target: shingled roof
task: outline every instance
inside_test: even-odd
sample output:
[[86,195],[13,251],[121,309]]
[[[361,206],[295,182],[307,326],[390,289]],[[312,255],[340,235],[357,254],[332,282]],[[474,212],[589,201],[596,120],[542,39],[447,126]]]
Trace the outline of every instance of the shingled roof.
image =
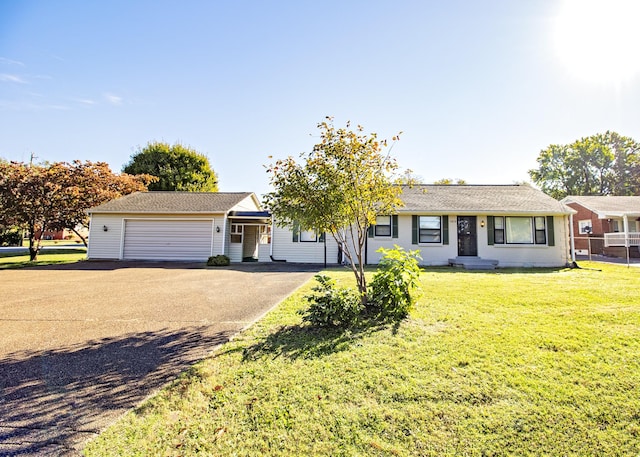
[[631,215],[640,215],[640,196],[567,196],[561,201],[567,204],[572,203],[576,203],[596,213],[603,215],[602,217],[626,214]]
[[445,214],[453,211],[457,214],[476,214],[481,213],[504,214],[568,214],[576,212],[569,207],[538,190],[528,185],[417,185],[413,186],[403,186],[403,191],[400,197],[406,205],[398,209],[399,213],[414,212],[425,212]]
[[244,199],[253,194],[249,192],[201,192],[181,192],[155,191],[153,192],[137,192],[108,202],[88,210],[89,213],[153,213],[157,214],[170,213],[222,213],[230,210]]

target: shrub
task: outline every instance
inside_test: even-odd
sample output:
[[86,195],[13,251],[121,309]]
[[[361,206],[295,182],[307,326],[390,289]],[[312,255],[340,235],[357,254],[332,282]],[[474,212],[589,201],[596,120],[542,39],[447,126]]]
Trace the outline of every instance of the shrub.
[[407,316],[417,299],[415,291],[419,283],[420,268],[418,265],[419,251],[406,251],[395,244],[394,249],[379,248],[378,250],[383,256],[369,286],[367,309],[376,316],[382,318],[401,319]]
[[10,229],[8,230],[0,230],[0,246],[21,246],[23,241],[22,234],[19,230]]
[[313,325],[325,327],[332,326],[347,326],[355,323],[363,310],[359,294],[355,290],[336,286],[335,281],[328,276],[319,274],[314,277],[319,284],[312,288],[313,293],[304,297],[310,304],[306,310],[300,310],[299,313],[303,315],[303,321],[311,323]]
[[230,258],[225,255],[218,255],[210,257],[209,257],[207,262],[207,266],[226,266],[230,265]]

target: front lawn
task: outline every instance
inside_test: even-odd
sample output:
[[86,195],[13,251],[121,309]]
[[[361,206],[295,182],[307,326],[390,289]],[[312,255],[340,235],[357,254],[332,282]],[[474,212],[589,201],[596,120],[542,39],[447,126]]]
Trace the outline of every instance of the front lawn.
[[[301,298],[314,283],[307,284],[258,323],[107,430],[84,449],[88,456],[125,455],[239,455],[450,456],[533,455],[638,455],[640,448],[640,269],[583,262],[583,266],[604,270],[506,270],[494,272],[468,272],[446,268],[422,272],[422,297],[409,318],[397,326],[357,329],[346,332],[313,330],[300,324]],[[351,273],[343,270],[328,273],[344,282],[352,281]]]
[[0,253],[0,269],[16,268],[20,268],[39,265],[46,265],[70,263],[77,262],[86,258],[86,248],[82,247],[77,248],[51,249],[41,250],[36,261],[32,262],[29,259],[29,255],[23,251],[19,252],[12,251]]

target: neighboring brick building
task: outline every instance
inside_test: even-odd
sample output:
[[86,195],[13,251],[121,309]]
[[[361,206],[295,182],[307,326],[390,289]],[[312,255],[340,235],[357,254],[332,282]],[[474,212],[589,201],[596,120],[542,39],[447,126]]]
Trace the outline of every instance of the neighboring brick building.
[[567,196],[561,201],[578,212],[573,217],[576,254],[589,254],[589,246],[592,254],[596,254],[620,257],[626,257],[626,250],[625,243],[628,242],[630,256],[640,257],[640,196]]

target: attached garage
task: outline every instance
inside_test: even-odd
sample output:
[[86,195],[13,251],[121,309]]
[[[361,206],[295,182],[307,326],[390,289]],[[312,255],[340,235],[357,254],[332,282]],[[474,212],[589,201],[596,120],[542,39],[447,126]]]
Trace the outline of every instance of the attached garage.
[[123,259],[128,260],[206,260],[213,252],[214,220],[157,220],[131,219],[124,221]]
[[[243,261],[243,251],[234,256],[237,239],[231,237],[232,228],[243,224],[247,226],[257,225],[257,214],[261,215],[262,224],[271,223],[269,218],[266,223],[258,197],[254,193],[228,192],[205,193],[191,192],[137,192],[90,209],[90,230],[87,256],[89,260],[101,259],[171,261],[205,261],[208,257],[223,254],[231,257],[233,261]],[[244,237],[240,246],[253,257],[269,260],[268,243],[268,236],[259,237],[256,230],[253,237]]]

